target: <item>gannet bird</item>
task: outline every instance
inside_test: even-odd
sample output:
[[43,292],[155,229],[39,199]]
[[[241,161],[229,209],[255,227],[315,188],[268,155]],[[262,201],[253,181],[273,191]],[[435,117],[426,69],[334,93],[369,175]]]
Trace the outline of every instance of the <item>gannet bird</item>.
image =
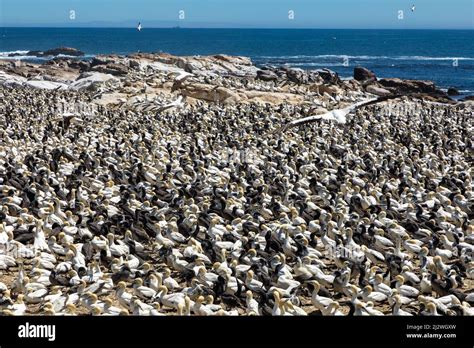
[[295,305],[290,301],[285,301],[284,306],[286,315],[287,314],[289,314],[295,316],[306,316],[308,315],[307,312],[302,309],[302,308]]
[[417,297],[419,294],[419,290],[413,287],[406,285],[404,285],[405,280],[403,276],[398,274],[395,278],[396,282],[396,288],[400,294],[400,295],[408,297]]
[[149,300],[154,298],[156,296],[157,292],[151,288],[144,286],[143,285],[143,280],[140,278],[138,278],[133,281],[134,294],[141,298],[145,300]]
[[373,316],[384,316],[384,315],[381,311],[374,309],[374,305],[373,302],[370,301],[366,303],[365,308],[364,308],[366,312]]
[[205,303],[205,299],[204,296],[199,296],[196,300],[193,306],[193,312],[198,315],[203,316],[211,316],[215,315],[215,311],[209,306]]
[[62,315],[67,316],[75,316],[77,315],[76,310],[77,312],[77,308],[75,304],[71,303],[67,303],[64,309],[64,312],[62,312]]
[[367,311],[365,306],[367,306],[362,302],[358,302],[358,303],[352,305],[354,308],[353,316],[370,316],[371,314]]
[[162,106],[157,109],[156,112],[158,114],[168,109],[176,107],[177,108],[181,108],[185,105],[184,100],[185,102],[185,98],[182,98],[184,97],[180,95],[176,100],[168,104]]
[[402,302],[399,295],[395,295],[394,297],[393,295],[394,302],[393,306],[392,315],[397,316],[412,316],[412,314],[408,312],[401,309]]
[[355,111],[364,107],[377,104],[388,100],[395,99],[405,96],[416,98],[423,98],[423,94],[414,93],[412,94],[396,94],[370,99],[353,104],[345,108],[341,109],[336,109],[320,115],[314,115],[291,121],[282,127],[276,130],[275,133],[281,133],[285,131],[290,128],[302,125],[321,120],[322,119],[333,121],[340,124],[346,124],[346,116]]
[[359,102],[342,109],[336,109],[324,114],[311,116],[289,122],[278,131],[283,132],[290,128],[302,125],[320,120],[327,120],[334,121],[341,124],[346,124],[346,116],[360,108],[377,103],[384,101],[389,99],[386,97],[380,97]]
[[140,23],[139,21],[137,28],[138,31],[140,32],[142,29],[141,21]]
[[132,307],[131,306],[133,295],[125,291],[126,287],[126,283],[122,281],[120,281],[117,285],[116,293],[116,297],[118,298],[120,305],[126,308],[130,309]]
[[247,313],[249,314],[253,312],[255,316],[256,315],[261,315],[261,309],[260,309],[257,301],[253,298],[253,294],[251,290],[248,290],[246,293],[246,297]]
[[333,301],[332,299],[318,295],[320,289],[320,285],[319,282],[315,281],[310,281],[309,283],[313,285],[314,289],[312,293],[312,295],[311,300],[314,307],[322,311],[322,310],[330,305]]
[[14,303],[11,298],[11,291],[9,290],[6,291],[0,294],[0,313],[2,312],[2,308],[4,310],[10,308],[11,310],[11,307]]
[[435,303],[431,302],[428,302],[426,305],[426,310],[421,313],[422,315],[431,316],[440,316],[440,315],[437,311],[437,307]]
[[398,295],[400,300],[403,305],[407,305],[413,302],[415,300],[412,298],[410,298],[399,294],[398,290],[395,288],[394,290],[393,288],[392,296],[388,297],[388,301],[390,305],[393,305],[394,301],[394,296]]
[[138,298],[134,298],[132,302],[132,311],[133,315],[146,316],[150,315],[150,313],[154,308],[155,310],[154,306],[147,304],[143,302],[139,299]]
[[42,221],[36,218],[35,222],[36,230],[35,229],[34,248],[37,250],[42,250],[40,251],[49,250],[49,247],[46,241],[46,239],[45,234],[43,229],[44,225]]
[[309,272],[311,272],[311,273],[318,282],[325,286],[332,286],[334,282],[335,276],[333,275],[329,275],[323,272],[318,265],[314,265],[304,262],[310,262],[310,260],[308,259],[303,258],[303,263],[306,267]]
[[9,308],[12,312],[14,315],[19,316],[25,315],[25,313],[27,310],[27,308],[23,300],[24,299],[24,295],[23,294],[19,294],[17,298],[15,303]]
[[414,12],[416,8],[414,4],[411,8],[411,11]]
[[169,268],[165,268],[164,270],[163,279],[162,277],[163,285],[166,286],[169,290],[174,291],[178,290],[181,288],[179,284],[175,279],[171,277],[171,272]]
[[322,315],[325,316],[344,316],[344,315],[339,309],[340,306],[338,302],[334,301],[332,301],[326,308],[322,308],[321,311]]
[[405,280],[411,282],[412,284],[416,284],[420,283],[421,280],[420,279],[416,274],[411,271],[409,266],[406,265],[402,267],[402,271],[400,275],[402,275]]
[[8,287],[2,282],[0,282],[0,293],[3,293],[7,291],[8,289]]
[[383,279],[382,275],[378,274],[376,274],[374,280],[374,288],[376,292],[379,292],[383,294],[388,297],[392,295],[392,289],[387,285],[383,283]]
[[278,278],[276,286],[279,288],[290,291],[290,292],[295,288],[299,287],[301,284],[301,283],[293,279],[290,279],[284,275],[283,275],[279,277]]
[[3,221],[0,225],[0,245],[3,246],[7,245],[9,241],[10,238],[9,237],[4,226],[5,223]]
[[[161,308],[161,306],[158,302],[154,302],[156,303],[153,303],[153,308],[149,311],[149,315],[152,316],[164,316],[165,314],[160,312]],[[185,309],[181,304],[178,309],[178,315],[185,315],[184,313]]]
[[275,289],[272,293],[274,298],[274,305],[272,309],[272,316],[279,316],[283,314],[281,297],[280,293],[276,290]]
[[10,267],[15,266],[16,264],[15,258],[11,257],[13,256],[5,255],[0,255],[0,270],[6,270]]
[[364,301],[381,302],[383,302],[387,300],[387,295],[383,293],[379,292],[374,292],[371,287],[372,286],[368,285],[363,289],[362,296],[364,300]]
[[90,311],[92,311],[93,307],[99,307],[102,311],[104,304],[104,303],[100,301],[99,300],[97,295],[90,292],[84,294],[80,300],[80,304],[86,308]]
[[185,300],[186,294],[179,292],[168,294],[168,290],[169,289],[164,286],[160,286],[158,290],[155,297],[159,300],[161,304],[170,308],[178,309],[178,305],[180,304],[185,305]]
[[183,71],[173,80],[176,82],[181,84],[188,78],[192,76],[194,76],[194,74],[186,72],[187,71]]
[[460,305],[464,315],[467,316],[474,316],[474,310],[468,302],[462,302],[462,305]]
[[251,270],[249,270],[245,279],[245,284],[247,287],[248,288],[253,291],[258,291],[258,290],[263,288],[263,283],[260,281],[254,278],[254,272]]
[[36,290],[34,289],[33,289],[25,294],[25,300],[27,303],[36,304],[42,302],[44,297],[48,294],[48,290],[44,288],[40,288]]

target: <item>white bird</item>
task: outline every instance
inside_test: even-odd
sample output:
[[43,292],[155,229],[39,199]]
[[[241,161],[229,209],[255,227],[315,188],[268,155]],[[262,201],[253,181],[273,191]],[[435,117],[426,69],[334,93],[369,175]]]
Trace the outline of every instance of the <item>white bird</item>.
[[205,299],[203,296],[199,296],[196,300],[195,304],[194,302],[193,310],[195,314],[203,316],[211,316],[215,314],[213,310],[211,308],[204,304],[202,303],[206,300]]
[[112,305],[112,301],[109,297],[104,300],[104,304],[103,315],[120,315],[120,314],[122,311],[123,310],[118,307],[116,307]]
[[255,315],[259,315],[261,314],[261,310],[259,308],[258,302],[253,298],[253,294],[252,291],[248,290],[246,293],[246,297],[247,313],[253,312]]
[[318,293],[320,289],[320,285],[319,282],[315,281],[310,281],[309,283],[313,285],[314,289],[312,293],[312,295],[311,300],[314,307],[320,310],[322,310],[330,305],[333,301],[332,299],[325,297],[319,295]]
[[373,302],[369,301],[370,302],[367,302],[364,308],[366,312],[373,316],[384,316],[384,315],[381,311],[374,309],[374,305]]
[[324,315],[322,316],[344,316],[344,315],[341,311],[337,310],[339,309],[339,303],[335,301],[332,301],[326,308],[322,308],[320,312]]
[[414,12],[416,8],[414,4],[411,9],[412,12]]
[[325,120],[330,120],[342,124],[346,123],[346,116],[361,107],[365,106],[381,101],[381,99],[386,100],[385,98],[375,98],[356,103],[342,109],[336,109],[326,113],[325,114],[309,116],[304,118],[295,120],[290,122],[280,129],[280,132],[284,131],[289,128],[312,122],[324,119]]
[[168,294],[168,290],[165,286],[161,286],[156,294],[155,298],[157,298],[162,305],[171,308],[178,309],[178,305],[185,305],[185,300],[186,294],[180,292]]
[[379,302],[383,302],[387,300],[387,295],[383,293],[374,291],[370,285],[367,285],[363,290],[362,294],[361,294],[365,302],[366,301]]
[[194,76],[194,74],[186,72],[187,71],[184,71],[180,73],[175,79],[176,82],[182,82],[186,79],[191,76]]
[[0,270],[4,270],[8,269],[8,268],[16,265],[16,262],[14,258],[8,255],[0,255]]
[[140,32],[142,29],[141,21],[140,23],[139,21],[137,28],[138,31]]
[[175,290],[180,288],[180,286],[178,282],[173,278],[171,277],[171,273],[170,269],[166,268],[164,271],[163,284],[170,290]]
[[403,266],[401,275],[405,278],[404,279],[416,284],[420,283],[421,280],[420,279],[416,274],[412,272],[408,266]]
[[129,293],[125,291],[126,287],[126,283],[122,281],[117,284],[116,295],[120,305],[126,308],[131,308],[132,300],[132,295]]
[[383,280],[382,275],[378,274],[375,276],[374,283],[374,290],[377,292],[379,292],[387,296],[387,297],[392,295],[392,289],[387,285],[383,283]]
[[152,299],[156,296],[157,292],[151,288],[144,286],[143,287],[143,283],[142,279],[138,278],[134,281],[133,285],[134,289],[134,294],[143,299],[148,300]]
[[291,301],[286,301],[284,304],[285,312],[294,316],[306,316],[308,315],[306,311],[299,307],[294,305]]
[[43,299],[48,293],[48,290],[44,288],[40,288],[40,289],[29,291],[25,296],[26,303],[27,302],[33,304],[35,304],[40,303]]
[[412,314],[408,312],[401,309],[402,302],[399,295],[396,295],[392,298],[394,299],[394,303],[393,308],[392,315],[397,316],[412,316]]
[[24,295],[23,294],[19,294],[17,298],[17,299],[16,303],[12,305],[9,309],[15,314],[13,315],[20,316],[25,315],[27,308],[23,300],[24,299]]
[[176,100],[168,104],[162,106],[157,109],[157,113],[159,113],[171,108],[176,107],[180,108],[184,106],[185,105],[184,103],[183,96],[179,96]]

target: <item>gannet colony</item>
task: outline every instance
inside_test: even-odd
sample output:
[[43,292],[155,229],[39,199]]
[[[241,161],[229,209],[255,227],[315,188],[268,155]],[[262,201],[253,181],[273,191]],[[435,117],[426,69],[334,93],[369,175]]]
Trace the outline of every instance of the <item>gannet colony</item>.
[[14,60],[0,60],[0,302],[1,315],[362,315],[472,315],[474,302],[473,145],[473,99],[453,100],[429,81],[378,79],[367,69],[356,67],[354,79],[342,80],[330,70],[307,71],[284,67],[255,67],[248,58],[224,56],[180,57],[164,54],[138,54],[127,56],[99,56],[89,61],[57,58],[40,65]]

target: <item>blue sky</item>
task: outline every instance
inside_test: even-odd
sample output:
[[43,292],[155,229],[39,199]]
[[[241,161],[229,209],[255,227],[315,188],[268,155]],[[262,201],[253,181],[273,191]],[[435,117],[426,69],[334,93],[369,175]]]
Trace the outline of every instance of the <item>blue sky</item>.
[[[0,0],[0,26],[130,26],[139,21],[146,27],[162,27],[178,25],[185,27],[231,27],[296,28],[373,28],[416,29],[420,28],[431,29],[474,29],[474,0]],[[71,9],[75,11],[76,18],[72,21],[69,17]],[[185,19],[179,20],[179,10],[184,10]],[[288,18],[290,9],[294,14],[294,20]],[[400,10],[404,12],[402,21],[398,18]],[[412,13],[410,9],[414,3],[417,9]]]

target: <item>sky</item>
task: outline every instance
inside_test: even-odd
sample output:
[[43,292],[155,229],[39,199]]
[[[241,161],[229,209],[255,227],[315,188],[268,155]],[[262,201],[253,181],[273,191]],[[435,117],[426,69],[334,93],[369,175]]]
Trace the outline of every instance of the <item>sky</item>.
[[[0,0],[0,26],[95,27],[130,27],[141,21],[143,27],[167,27],[171,26],[217,28],[320,28],[375,29],[474,29],[474,0]],[[410,10],[414,4],[416,8],[414,12]]]

